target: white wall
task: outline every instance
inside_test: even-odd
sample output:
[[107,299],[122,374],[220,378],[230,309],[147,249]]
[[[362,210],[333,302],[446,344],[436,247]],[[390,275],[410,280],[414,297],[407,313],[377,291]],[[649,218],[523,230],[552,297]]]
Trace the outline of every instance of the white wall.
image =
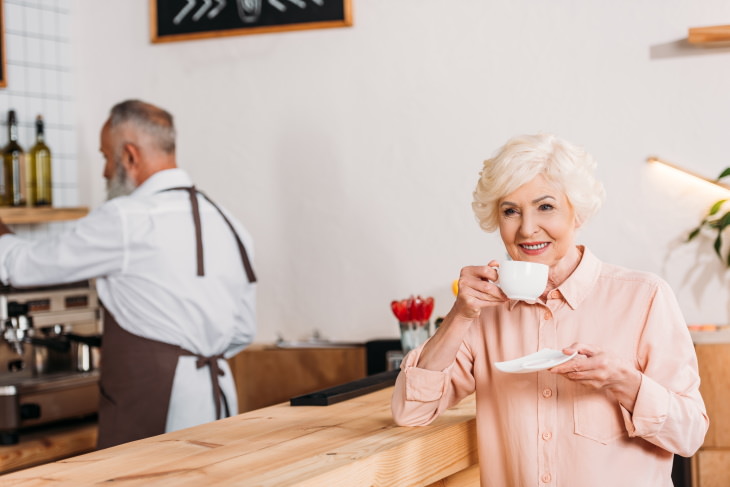
[[504,256],[498,236],[481,233],[470,210],[470,197],[483,161],[511,135],[548,130],[587,148],[597,158],[609,201],[578,237],[604,260],[658,273],[670,281],[690,322],[728,323],[728,275],[706,248],[676,243],[722,192],[666,177],[644,163],[648,155],[657,155],[713,177],[730,164],[728,113],[730,109],[730,48],[699,49],[682,43],[689,27],[730,23],[729,1],[627,0],[608,2],[501,0],[354,0],[354,27],[150,44],[148,0],[74,0],[74,22],[81,201],[96,205],[104,196],[97,132],[111,105],[128,97],[143,98],[173,111],[179,128],[179,162],[209,194],[232,210],[251,231],[257,242],[255,263],[259,278],[259,341],[300,338],[316,329],[332,340],[356,340],[397,336],[396,321],[389,309],[390,300],[417,293],[436,297],[435,316],[446,314],[452,302],[450,284],[462,267]]

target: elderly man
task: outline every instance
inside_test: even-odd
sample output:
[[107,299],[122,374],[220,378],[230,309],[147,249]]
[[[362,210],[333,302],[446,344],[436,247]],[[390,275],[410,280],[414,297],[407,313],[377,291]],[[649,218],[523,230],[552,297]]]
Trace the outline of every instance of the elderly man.
[[101,151],[104,157],[109,200],[65,232],[53,238],[29,241],[18,238],[0,221],[0,281],[16,286],[49,285],[94,278],[104,310],[98,447],[102,448],[187,427],[237,413],[236,387],[226,361],[252,341],[255,331],[255,277],[250,260],[253,240],[239,222],[195,189],[189,176],[175,165],[175,132],[172,115],[160,108],[134,99],[115,105],[101,131]]

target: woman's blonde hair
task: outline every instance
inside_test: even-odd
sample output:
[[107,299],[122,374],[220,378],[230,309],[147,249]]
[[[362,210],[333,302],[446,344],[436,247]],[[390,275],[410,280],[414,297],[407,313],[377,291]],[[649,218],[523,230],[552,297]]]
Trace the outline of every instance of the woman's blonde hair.
[[481,228],[488,232],[496,231],[499,221],[499,201],[540,174],[564,193],[575,211],[577,223],[581,224],[598,211],[605,197],[605,191],[601,183],[594,178],[596,163],[592,156],[582,148],[571,144],[551,134],[537,134],[516,136],[509,140],[497,153],[494,157],[485,161],[474,193],[472,207]]

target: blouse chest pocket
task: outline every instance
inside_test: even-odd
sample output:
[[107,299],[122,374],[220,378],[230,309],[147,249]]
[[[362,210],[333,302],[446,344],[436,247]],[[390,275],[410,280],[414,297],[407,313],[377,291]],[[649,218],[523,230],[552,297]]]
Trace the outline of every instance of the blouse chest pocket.
[[607,396],[604,392],[583,386],[577,385],[573,402],[574,420],[574,433],[578,435],[598,442],[603,444],[607,444],[627,434],[620,407],[617,401]]

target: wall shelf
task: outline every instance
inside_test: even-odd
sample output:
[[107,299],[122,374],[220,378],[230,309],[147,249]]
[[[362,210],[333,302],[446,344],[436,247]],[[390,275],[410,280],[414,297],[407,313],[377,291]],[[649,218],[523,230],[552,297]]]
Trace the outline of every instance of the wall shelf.
[[0,210],[0,217],[5,224],[32,224],[49,222],[74,220],[86,216],[89,211],[87,207],[24,207],[14,208],[2,207]]
[[730,44],[730,25],[721,25],[717,26],[713,26],[689,28],[688,41],[691,44],[703,45]]

